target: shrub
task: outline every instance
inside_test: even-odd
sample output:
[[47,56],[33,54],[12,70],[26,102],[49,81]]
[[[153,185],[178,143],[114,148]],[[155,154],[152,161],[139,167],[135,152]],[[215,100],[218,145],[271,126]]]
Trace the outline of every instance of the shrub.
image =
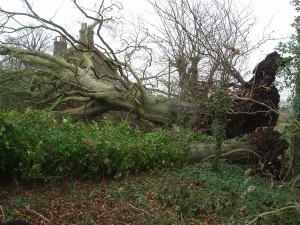
[[121,175],[130,172],[148,171],[158,167],[163,167],[178,166],[183,164],[184,157],[187,153],[188,149],[188,144],[191,140],[200,138],[200,136],[191,132],[178,132],[167,130],[157,129],[148,133],[143,133],[130,127],[129,123],[125,121],[114,127],[108,118],[105,120],[102,127],[95,123],[87,124],[79,122],[73,123],[70,118],[65,118],[59,124],[51,114],[44,112],[39,112],[29,109],[21,114],[15,111],[1,112],[0,131],[1,140],[0,141],[0,164],[1,162],[0,170],[2,177],[14,175],[27,179],[51,179],[61,177],[76,177],[78,178]]

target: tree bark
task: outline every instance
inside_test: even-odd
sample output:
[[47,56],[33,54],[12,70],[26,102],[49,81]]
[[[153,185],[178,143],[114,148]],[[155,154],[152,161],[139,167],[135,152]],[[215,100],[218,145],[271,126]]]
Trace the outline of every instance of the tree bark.
[[[83,65],[79,66],[59,57],[55,57],[48,54],[36,51],[19,49],[0,46],[0,55],[6,55],[17,58],[25,65],[30,64],[30,69],[25,73],[19,74],[22,82],[28,83],[23,90],[31,101],[37,103],[42,103],[48,110],[53,111],[57,114],[70,114],[77,118],[92,118],[108,111],[113,110],[133,112],[141,117],[156,123],[171,125],[175,124],[189,126],[208,133],[212,131],[213,112],[209,107],[160,96],[154,95],[145,88],[137,75],[128,64],[114,60],[110,60],[102,53],[96,50],[82,53],[76,57],[84,61]],[[236,92],[226,91],[232,105],[226,108],[229,120],[226,125],[226,137],[230,138],[253,132],[258,126],[271,126],[276,124],[278,114],[274,111],[278,108],[279,98],[278,92],[271,84],[275,78],[276,67],[276,57],[272,59],[272,67],[261,67],[257,74],[261,74],[258,80],[249,87]],[[95,74],[95,69],[91,66],[94,55],[109,65],[114,73],[109,78]],[[2,73],[0,80],[6,80],[5,87],[9,87],[9,74]],[[131,82],[125,74],[124,69],[131,72],[137,83]],[[33,82],[37,88],[28,88]],[[22,86],[16,88],[21,91]],[[210,102],[214,102],[212,95]],[[16,77],[11,77],[14,82]]]

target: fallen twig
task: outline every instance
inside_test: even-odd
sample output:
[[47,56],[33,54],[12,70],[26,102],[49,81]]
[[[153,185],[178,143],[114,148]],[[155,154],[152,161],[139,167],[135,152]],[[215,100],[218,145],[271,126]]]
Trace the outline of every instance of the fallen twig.
[[41,214],[35,211],[28,206],[25,206],[27,210],[28,210],[42,218],[44,220],[48,222],[50,222],[50,220],[46,218]]
[[258,219],[271,214],[278,213],[278,212],[290,209],[296,209],[294,208],[298,209],[296,208],[300,209],[300,204],[296,204],[296,205],[287,206],[277,210],[274,210],[262,213],[256,216],[252,221],[248,222],[245,223],[248,225],[252,224],[258,220]]
[[129,203],[127,203],[129,206],[136,210],[137,210],[141,211],[145,213],[151,217],[156,217],[152,215],[146,211],[142,209],[138,208],[134,206]]

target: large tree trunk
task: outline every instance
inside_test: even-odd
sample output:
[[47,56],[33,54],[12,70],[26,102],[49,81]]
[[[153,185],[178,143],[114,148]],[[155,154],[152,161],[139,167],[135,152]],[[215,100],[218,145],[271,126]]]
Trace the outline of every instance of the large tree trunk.
[[99,115],[109,111],[125,111],[133,113],[140,117],[155,123],[160,124],[170,125],[174,124],[183,125],[187,125],[192,119],[195,115],[197,111],[198,107],[194,104],[178,100],[155,96],[147,93],[146,96],[142,96],[138,90],[133,96],[132,93],[125,90],[122,91],[118,90],[119,91],[109,92],[108,97],[105,96],[105,98],[98,96],[99,98],[96,100],[88,102],[88,103],[76,108],[66,109],[68,110],[55,111],[56,114],[60,115],[64,114],[68,114],[72,115],[75,119],[87,118],[92,119]]
[[[77,118],[92,118],[106,112],[113,110],[133,112],[141,117],[156,123],[171,125],[176,124],[190,126],[204,132],[211,133],[214,111],[205,105],[199,105],[165,97],[159,97],[149,92],[142,84],[138,76],[129,65],[116,61],[108,61],[107,65],[113,73],[109,78],[95,74],[95,69],[92,61],[96,55],[99,59],[106,63],[106,56],[97,50],[81,53],[80,57],[84,61],[80,67],[64,59],[40,52],[6,47],[2,46],[0,50],[0,55],[7,55],[15,57],[25,64],[29,63],[31,67],[22,74],[26,77],[21,77],[25,83],[23,93],[18,86],[18,91],[25,97],[24,92],[30,100],[41,105],[58,114],[70,114]],[[275,111],[278,107],[279,99],[278,91],[271,85],[274,79],[277,68],[276,60],[280,56],[276,53],[272,53],[261,62],[255,72],[254,76],[241,90],[234,92],[228,91],[227,97],[232,104],[226,108],[229,120],[226,126],[226,137],[230,138],[253,132],[259,126],[275,126],[278,116]],[[8,87],[15,78],[12,73],[8,74],[2,73],[0,79],[4,87]],[[136,80],[136,84],[130,81],[124,72],[124,68],[128,69]],[[211,96],[210,103],[214,103],[214,96]],[[31,85],[39,82],[38,86]]]

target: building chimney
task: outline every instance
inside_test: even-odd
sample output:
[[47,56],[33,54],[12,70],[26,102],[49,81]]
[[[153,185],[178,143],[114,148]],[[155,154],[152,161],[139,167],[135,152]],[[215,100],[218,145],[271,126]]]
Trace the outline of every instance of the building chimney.
[[88,30],[88,43],[92,45],[94,44],[93,35],[94,37],[94,31],[87,26],[87,23],[82,23],[81,28],[79,31],[79,41],[82,42],[86,42],[85,35],[86,30]]
[[67,44],[66,39],[60,36],[57,36],[54,41],[53,55],[56,56],[60,55],[61,53],[67,49]]

